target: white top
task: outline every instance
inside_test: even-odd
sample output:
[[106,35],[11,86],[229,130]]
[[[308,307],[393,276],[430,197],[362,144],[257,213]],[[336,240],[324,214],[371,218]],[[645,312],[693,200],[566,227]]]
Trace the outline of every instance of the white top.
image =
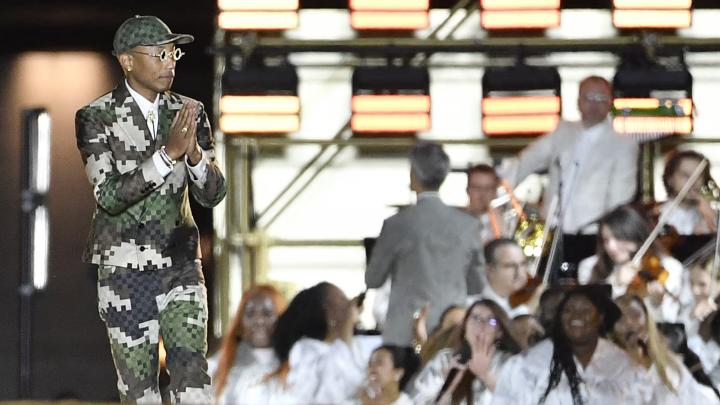
[[477,300],[484,299],[488,299],[498,304],[506,313],[510,319],[520,315],[526,315],[530,313],[529,308],[525,305],[520,305],[514,308],[510,304],[509,299],[500,296],[491,288],[489,281],[484,287],[480,295],[476,295],[468,296],[466,303],[468,307]]
[[340,340],[330,343],[314,339],[304,338],[295,343],[290,351],[289,360],[290,369],[285,386],[275,379],[256,385],[247,390],[243,399],[245,404],[270,405],[301,404],[338,404],[350,399],[355,395],[365,376],[368,362],[372,351],[382,344],[380,336],[355,336],[350,345]]
[[[249,345],[245,343],[240,343],[237,348],[234,364],[228,375],[227,381],[218,402],[220,404],[247,404],[243,400],[248,389],[259,384],[265,376],[274,371],[279,367],[279,362],[274,353],[272,348],[253,348]],[[217,369],[219,359],[216,355],[208,360],[208,374],[214,375]],[[212,388],[215,389],[214,383]]]
[[574,184],[578,181],[577,174],[580,170],[583,163],[587,160],[587,156],[592,153],[593,146],[601,137],[603,133],[609,130],[610,124],[609,119],[601,122],[589,128],[584,128],[578,137],[571,155],[571,163],[566,169],[562,171],[561,175],[563,186],[561,191],[563,199],[563,203],[562,207],[566,207],[569,202],[569,198],[573,195]]
[[710,341],[706,342],[697,334],[692,336],[688,336],[688,347],[697,354],[706,373],[710,374],[720,361],[720,346],[716,343],[714,339],[710,339]]
[[[683,298],[683,268],[681,263],[676,259],[670,256],[661,257],[661,264],[669,273],[665,285],[668,291],[679,298]],[[680,309],[680,301],[676,300],[667,294],[664,295],[663,300],[659,306],[653,305],[649,299],[644,300],[646,304],[657,322],[677,322]],[[593,255],[581,261],[578,267],[578,282],[581,284],[587,284],[591,281],[592,271],[598,259],[597,255]],[[617,278],[617,271],[613,270],[606,280],[603,281],[612,286],[613,292],[613,298],[617,298],[625,293],[628,286],[620,283]]]
[[[393,402],[386,405],[414,405],[412,399],[404,392],[400,392],[400,396]],[[344,401],[341,405],[360,405],[363,403],[358,399],[351,399],[353,400]]]
[[[694,234],[696,226],[704,221],[704,219],[697,208],[678,205],[670,214],[667,219],[667,224],[672,225],[680,235],[690,235]],[[661,214],[665,214],[669,209],[671,201],[667,201],[661,205]]]
[[[585,369],[575,358],[578,373],[582,380],[580,391],[585,405],[634,404],[650,403],[652,392],[651,380],[647,371],[637,365],[619,348],[607,340],[600,339],[589,364]],[[545,339],[525,352],[512,357],[501,369],[492,403],[494,405],[537,404],[547,388],[551,367],[553,344],[549,339]],[[544,404],[549,405],[562,405],[573,404],[572,396],[569,383],[565,373],[562,373],[560,382],[549,394]]]
[[[409,391],[415,404],[434,404],[437,396],[449,372],[454,351],[451,349],[443,349],[438,352],[425,366],[417,376]],[[467,405],[486,405],[490,404],[493,395],[479,379],[475,379],[472,386],[473,394],[473,404],[465,404],[464,400],[460,403]],[[504,352],[496,351],[491,361],[491,371],[497,375],[504,362],[511,356]]]
[[652,365],[649,371],[650,376],[653,380],[653,393],[652,404],[659,405],[694,404],[719,404],[720,400],[711,389],[698,383],[692,376],[680,360],[677,361],[680,366],[680,374],[670,368],[666,369],[670,382],[676,388],[674,393],[664,385],[658,374],[655,364]]

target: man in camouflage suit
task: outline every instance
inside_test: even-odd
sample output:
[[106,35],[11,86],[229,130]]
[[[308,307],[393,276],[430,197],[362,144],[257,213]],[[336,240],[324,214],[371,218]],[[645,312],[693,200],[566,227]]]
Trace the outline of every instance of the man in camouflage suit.
[[183,54],[175,45],[192,42],[193,36],[173,33],[158,17],[136,16],[125,21],[118,29],[114,38],[114,51],[126,78],[113,90],[79,110],[76,115],[77,142],[97,203],[84,260],[98,265],[98,305],[100,315],[106,325],[118,377],[118,387],[122,402],[161,403],[158,385],[158,341],[162,336],[167,355],[166,362],[171,381],[169,389],[173,402],[194,403],[211,403],[210,384],[206,363],[207,300],[200,260],[199,235],[189,207],[189,193],[204,207],[214,207],[225,195],[224,177],[214,162],[213,140],[207,116],[200,102],[169,91],[174,77],[176,62]]

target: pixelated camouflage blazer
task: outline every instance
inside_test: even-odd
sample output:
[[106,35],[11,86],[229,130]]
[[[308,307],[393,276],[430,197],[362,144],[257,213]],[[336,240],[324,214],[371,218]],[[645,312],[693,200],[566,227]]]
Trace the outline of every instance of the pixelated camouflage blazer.
[[153,153],[166,143],[171,123],[184,102],[191,99],[172,92],[160,93],[157,140],[151,136],[145,118],[123,82],[112,91],[79,110],[76,114],[76,131],[77,143],[97,203],[83,260],[87,262],[145,270],[164,268],[199,258],[199,234],[190,210],[188,190],[203,207],[213,207],[221,201],[226,192],[224,177],[214,162],[213,138],[207,116],[202,106],[198,117],[197,138],[208,162],[207,179],[202,186],[196,185],[189,177],[188,169],[181,159],[175,164],[172,172],[165,178],[159,173],[152,159]]

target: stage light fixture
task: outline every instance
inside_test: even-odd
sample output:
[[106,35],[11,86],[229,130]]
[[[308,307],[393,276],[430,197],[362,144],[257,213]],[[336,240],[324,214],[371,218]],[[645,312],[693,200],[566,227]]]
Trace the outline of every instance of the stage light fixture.
[[351,127],[354,133],[369,133],[373,134],[384,133],[412,133],[429,130],[431,126],[429,84],[429,74],[427,69],[421,68],[397,67],[357,67],[353,73],[352,84],[353,90]]
[[638,67],[626,66],[619,69],[613,81],[615,97],[613,107],[613,125],[616,131],[633,137],[639,141],[648,141],[671,135],[686,135],[693,132],[692,76],[686,68],[671,70],[661,66],[648,66]]
[[481,104],[482,129],[485,136],[540,135],[554,130],[560,120],[561,112],[561,105],[560,88],[561,80],[557,69],[550,67],[532,67],[525,65],[519,65],[514,67],[492,68],[486,69],[482,79],[482,86],[483,98]]
[[560,0],[479,0],[481,12],[481,28],[488,30],[507,30],[544,29],[558,27],[561,19],[560,8]]
[[629,29],[646,29],[650,28],[663,29],[677,29],[690,27],[692,23],[692,0],[613,0],[613,24],[616,28]]
[[253,134],[280,134],[298,131],[300,124],[300,101],[297,94],[298,80],[294,67],[290,66],[267,67],[263,66],[247,66],[240,69],[229,68],[223,76],[223,94],[220,100],[220,115],[219,126],[224,133],[244,135]]
[[395,0],[391,1],[383,0],[350,0],[349,4],[350,14],[350,20],[352,28],[358,30],[413,30],[427,28],[429,25],[429,0]]
[[292,29],[298,27],[298,16],[299,0],[218,0],[218,26],[223,29],[228,30],[246,30],[250,31],[261,30],[279,30]]

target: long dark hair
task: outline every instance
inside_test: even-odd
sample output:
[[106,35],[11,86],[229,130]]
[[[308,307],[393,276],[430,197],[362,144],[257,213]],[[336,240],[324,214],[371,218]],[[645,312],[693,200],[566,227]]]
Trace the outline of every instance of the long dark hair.
[[[459,350],[464,345],[470,345],[465,338],[468,320],[474,308],[481,305],[490,309],[502,333],[500,338],[496,345],[498,350],[512,354],[517,354],[522,350],[508,316],[504,310],[498,304],[491,300],[486,299],[482,299],[474,302],[466,311],[466,314],[460,327],[456,329],[458,333],[456,340],[455,348]],[[464,400],[468,404],[474,403],[472,388],[472,383],[476,377],[470,372],[466,372],[452,395],[452,405],[459,404]]]
[[328,327],[326,301],[329,289],[335,287],[331,284],[324,281],[314,286],[299,292],[292,300],[284,312],[280,316],[277,321],[271,337],[271,342],[273,349],[281,364],[279,369],[267,376],[269,378],[277,376],[283,381],[287,375],[289,368],[288,361],[291,348],[297,341],[304,337],[320,340],[324,340],[328,333]]
[[[625,241],[631,241],[637,243],[639,247],[645,240],[649,236],[651,231],[649,223],[638,210],[631,205],[622,205],[613,210],[600,219],[599,223],[600,229],[604,226],[608,228],[615,238]],[[597,247],[596,252],[598,258],[597,262],[592,271],[590,283],[604,283],[607,278],[612,272],[614,268],[614,263],[606,251],[603,242],[602,233],[600,232],[597,239]],[[659,249],[657,245],[652,245],[655,250]]]
[[[567,376],[569,383],[574,405],[582,405],[583,401],[580,391],[580,386],[582,379],[578,373],[571,348],[571,344],[565,333],[561,319],[561,315],[570,298],[579,295],[586,296],[582,292],[571,290],[565,296],[559,305],[556,314],[556,319],[551,330],[550,337],[553,344],[553,352],[550,367],[550,372],[546,389],[538,403],[543,404],[551,391],[557,387],[561,380],[563,372]],[[597,310],[602,310],[596,306]]]

